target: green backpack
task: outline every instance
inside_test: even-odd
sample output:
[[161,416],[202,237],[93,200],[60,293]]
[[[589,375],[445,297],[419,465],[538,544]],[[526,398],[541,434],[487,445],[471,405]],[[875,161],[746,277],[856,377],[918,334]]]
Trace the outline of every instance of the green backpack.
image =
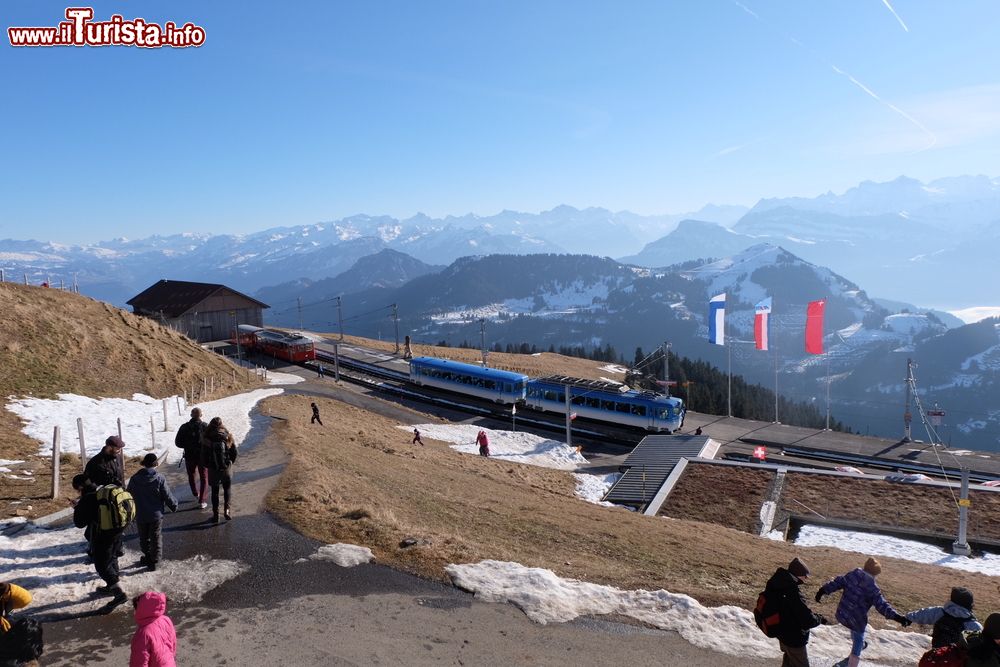
[[110,484],[99,487],[96,492],[99,518],[98,523],[99,530],[106,531],[124,529],[134,521],[136,514],[136,506],[133,496],[125,489],[116,485]]

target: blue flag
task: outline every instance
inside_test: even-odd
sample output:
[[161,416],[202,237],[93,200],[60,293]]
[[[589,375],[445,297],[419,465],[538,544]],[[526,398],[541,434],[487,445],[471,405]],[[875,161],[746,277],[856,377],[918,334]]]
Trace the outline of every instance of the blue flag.
[[710,343],[718,345],[725,345],[724,327],[726,294],[722,293],[711,298],[709,304],[709,317],[708,319],[709,331],[708,339]]

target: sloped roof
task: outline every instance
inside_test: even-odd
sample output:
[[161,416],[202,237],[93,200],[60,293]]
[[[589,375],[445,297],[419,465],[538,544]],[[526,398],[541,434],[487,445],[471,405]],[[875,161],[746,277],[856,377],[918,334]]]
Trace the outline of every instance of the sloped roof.
[[223,290],[256,304],[263,308],[268,308],[269,306],[253,298],[220,284],[180,281],[162,279],[126,302],[136,311],[155,313],[162,313],[164,317],[176,318],[191,310],[208,298]]

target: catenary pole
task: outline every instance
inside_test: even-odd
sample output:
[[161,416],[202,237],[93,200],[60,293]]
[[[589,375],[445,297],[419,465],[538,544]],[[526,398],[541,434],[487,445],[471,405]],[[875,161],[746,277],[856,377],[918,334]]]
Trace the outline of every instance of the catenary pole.
[[959,526],[958,537],[956,541],[952,546],[953,553],[957,555],[967,556],[971,555],[971,549],[967,542],[968,509],[970,505],[968,495],[970,476],[969,469],[963,466],[962,470],[961,491],[959,506]]
[[399,354],[400,350],[399,342],[398,325],[398,311],[397,304],[393,303],[392,306],[392,317],[394,322],[395,342],[395,349],[394,354]]
[[670,386],[669,363],[669,351],[671,347],[671,342],[664,342],[663,346],[664,368],[665,392],[668,397],[670,396]]
[[338,324],[340,340],[343,341],[344,339],[344,335],[342,313],[342,296],[337,296],[337,308]]
[[571,412],[572,408],[571,401],[571,386],[567,384],[564,385],[565,399],[565,411],[566,443],[568,447],[572,447],[572,421]]

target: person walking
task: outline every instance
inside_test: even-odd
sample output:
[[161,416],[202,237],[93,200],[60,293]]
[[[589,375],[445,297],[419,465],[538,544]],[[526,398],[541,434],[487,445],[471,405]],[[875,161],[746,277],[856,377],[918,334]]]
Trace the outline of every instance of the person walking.
[[321,363],[317,365],[317,378],[323,378],[324,376],[324,368],[322,364]]
[[424,444],[421,439],[420,431],[416,428],[413,429],[414,436],[411,444],[420,444],[422,447]]
[[150,591],[142,594],[133,599],[134,615],[137,627],[131,641],[131,649],[129,667],[176,667],[176,659],[177,641],[175,628],[171,620],[166,614],[167,598],[163,593]]
[[490,455],[488,434],[482,429],[480,429],[477,435],[476,442],[479,447],[479,452],[480,456],[489,457]]
[[172,493],[164,476],[155,470],[159,460],[155,453],[147,453],[142,461],[142,468],[129,481],[127,489],[132,495],[136,504],[136,521],[139,537],[140,550],[143,554],[138,563],[147,567],[149,571],[155,571],[162,555],[162,518],[167,507],[173,512],[177,510],[177,501]]
[[105,582],[105,586],[100,586],[95,590],[96,594],[114,596],[114,602],[119,603],[129,599],[119,585],[120,577],[118,559],[118,552],[124,528],[101,529],[99,507],[97,496],[98,487],[84,474],[74,476],[72,482],[73,488],[81,491],[81,496],[74,509],[73,519],[75,527],[82,528],[90,527],[91,533],[90,548],[96,572]]
[[95,486],[101,486],[109,484],[114,484],[124,487],[125,481],[123,466],[119,456],[125,445],[121,437],[112,435],[106,439],[104,447],[86,463],[84,473]]
[[404,335],[403,359],[406,360],[412,359],[411,339],[409,335]]
[[779,567],[768,581],[765,587],[764,595],[780,619],[776,636],[779,641],[779,647],[783,655],[782,667],[809,667],[807,646],[812,628],[830,623],[823,615],[812,611],[808,606],[800,588],[810,576],[810,570],[803,561],[796,557],[784,568]]
[[318,423],[322,426],[324,422],[321,421],[319,409],[316,403],[312,401],[311,405],[312,415],[310,423]]
[[837,620],[850,630],[852,641],[851,652],[847,662],[847,667],[857,667],[860,662],[860,654],[866,645],[865,638],[869,610],[873,606],[888,620],[897,622],[904,627],[911,625],[912,621],[895,610],[884,597],[875,579],[882,571],[881,565],[875,558],[869,557],[862,568],[857,568],[846,574],[836,577],[822,586],[814,598],[820,603],[823,596],[841,590],[843,591],[836,613]]
[[237,456],[238,452],[233,437],[225,427],[220,417],[214,417],[205,432],[204,440],[206,445],[204,449],[205,459],[211,491],[211,495],[214,523],[219,523],[219,493],[221,485],[224,497],[224,516],[227,521],[231,519],[231,467]]
[[[206,500],[209,487],[207,477],[207,470],[203,464],[201,455],[202,437],[207,426],[202,419],[202,411],[197,407],[192,409],[190,413],[191,419],[180,426],[175,437],[175,445],[183,449],[188,480],[192,494],[199,504],[201,509],[207,508]],[[196,485],[196,473],[198,482]]]
[[932,648],[936,648],[962,642],[964,637],[963,632],[979,632],[983,630],[983,626],[977,621],[972,611],[974,599],[971,591],[963,587],[953,587],[951,591],[949,602],[942,606],[929,607],[907,613],[906,617],[914,623],[933,626],[932,633]]
[[993,613],[986,618],[982,632],[970,635],[967,640],[968,651],[964,667],[1000,667],[1000,613]]
[[8,582],[0,582],[0,634],[8,632],[11,628],[10,614],[15,609],[20,609],[25,607],[32,602],[32,596],[30,592],[18,585]]

